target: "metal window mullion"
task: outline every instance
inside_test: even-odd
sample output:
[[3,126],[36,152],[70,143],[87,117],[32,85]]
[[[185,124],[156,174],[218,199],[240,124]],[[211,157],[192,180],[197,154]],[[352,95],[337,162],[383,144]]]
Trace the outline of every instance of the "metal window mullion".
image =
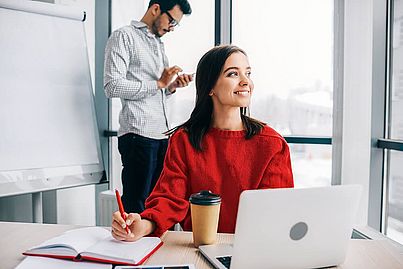
[[290,144],[307,144],[326,145],[332,145],[332,138],[330,137],[324,137],[304,136],[284,136],[285,140]]
[[[393,1],[387,0],[387,5],[386,34],[386,57],[385,62],[386,68],[385,72],[386,74],[385,89],[384,112],[384,138],[389,138],[390,134],[390,114],[390,100],[391,85],[393,65],[393,52],[392,48],[393,38]],[[382,200],[381,225],[381,232],[386,235],[388,225],[389,205],[388,201],[389,199],[389,185],[390,157],[390,150],[384,149],[383,152],[383,162],[382,181],[383,185]]]
[[380,138],[379,140],[378,138],[377,146],[378,148],[394,150],[399,151],[403,151],[403,141],[401,140],[390,139],[386,139]]
[[384,224],[385,205],[384,201],[387,200],[384,186],[385,180],[384,166],[385,162],[385,155],[384,150],[377,148],[377,140],[385,134],[385,91],[387,87],[387,50],[390,45],[388,42],[388,14],[390,6],[387,0],[374,0],[372,3],[373,7],[372,58],[372,82],[371,97],[372,101],[371,106],[371,140],[370,173],[368,199],[368,225],[373,228],[382,232]]
[[340,185],[341,183],[342,166],[343,124],[343,102],[344,90],[343,86],[344,78],[344,14],[345,11],[344,6],[344,0],[334,0],[334,22],[333,45],[334,43],[333,60],[334,64],[333,69],[333,118],[332,141],[332,166],[331,185]]
[[221,0],[215,0],[215,38],[214,45],[219,45],[221,42],[221,19],[220,21],[221,15]]
[[232,0],[215,0],[215,45],[226,44],[231,44],[232,40]]

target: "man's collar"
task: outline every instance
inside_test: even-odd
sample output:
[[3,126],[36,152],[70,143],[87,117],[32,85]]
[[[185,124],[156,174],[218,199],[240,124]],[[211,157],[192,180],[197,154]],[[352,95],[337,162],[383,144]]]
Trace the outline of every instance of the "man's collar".
[[139,29],[143,29],[141,30],[146,33],[146,35],[152,38],[156,38],[162,42],[160,39],[161,38],[157,36],[150,31],[146,23],[139,21],[137,21],[133,20],[130,24]]
[[134,27],[138,28],[142,28],[147,27],[147,24],[143,23],[145,22],[137,21],[133,20],[131,23]]

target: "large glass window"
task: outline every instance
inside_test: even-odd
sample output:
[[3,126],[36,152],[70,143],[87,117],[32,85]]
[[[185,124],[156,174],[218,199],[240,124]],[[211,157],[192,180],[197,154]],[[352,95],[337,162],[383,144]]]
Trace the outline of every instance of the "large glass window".
[[[189,16],[184,16],[180,24],[175,31],[164,36],[165,49],[169,60],[170,66],[176,65],[182,68],[185,73],[195,73],[198,62],[205,52],[206,52],[214,46],[214,38],[215,0],[204,0],[202,1],[189,1],[192,8],[192,14]],[[195,83],[193,82],[186,88],[178,89],[176,94],[169,101],[169,117],[171,127],[177,126],[187,120],[190,116],[190,114],[194,107],[195,97]]]
[[[398,140],[403,140],[403,1],[399,0],[393,1],[392,38],[392,54],[391,86],[388,103],[389,103],[388,126],[389,139]],[[387,201],[386,222],[385,229],[387,236],[403,244],[403,170],[402,166],[403,160],[403,152],[388,150],[387,182]]]
[[394,1],[393,28],[393,35],[392,68],[392,84],[390,98],[390,139],[396,139],[403,140],[403,1],[396,0],[398,1]]
[[[232,43],[239,46],[245,50],[249,57],[252,69],[252,77],[255,84],[255,89],[251,107],[251,115],[256,118],[265,121],[284,136],[291,135],[316,136],[332,136],[333,80],[333,0],[285,0],[281,1],[271,0],[257,0],[252,2],[245,0],[232,1]],[[306,187],[331,184],[331,146],[292,145],[292,162],[296,186]]]
[[325,186],[330,185],[330,176],[332,172],[331,156],[331,146],[327,145],[296,144],[289,143],[292,166],[294,177],[294,183],[296,188],[309,187],[316,186],[314,187]]
[[403,170],[402,166],[403,160],[403,152],[390,151],[389,160],[388,187],[389,194],[387,203],[388,213],[386,223],[386,235],[399,243],[403,244]]
[[[198,61],[205,52],[214,46],[214,36],[215,0],[204,0],[202,1],[189,1],[192,8],[192,14],[189,16],[184,16],[181,21],[179,26],[175,28],[173,33],[168,33],[162,38],[169,61],[170,66],[176,65],[181,67],[186,73],[195,73]],[[195,86],[193,81],[188,87],[179,89],[169,101],[169,116],[170,126],[173,127],[186,121],[189,117],[194,106],[195,96]],[[118,28],[129,24],[132,19],[140,20],[144,14],[148,6],[149,0],[112,0],[112,31]],[[121,187],[121,164],[120,155],[117,149],[117,139],[112,137],[111,150],[112,188]],[[111,129],[116,130],[119,128],[118,117],[121,106],[120,99],[112,99],[111,105],[110,124]]]

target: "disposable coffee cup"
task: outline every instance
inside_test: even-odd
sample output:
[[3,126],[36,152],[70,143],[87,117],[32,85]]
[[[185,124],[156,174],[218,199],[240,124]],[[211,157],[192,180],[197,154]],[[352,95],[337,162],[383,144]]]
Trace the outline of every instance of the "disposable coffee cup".
[[211,191],[204,190],[190,196],[191,218],[192,222],[193,240],[195,247],[202,245],[214,244],[216,241],[219,216],[221,201],[221,197],[218,195],[211,192]]

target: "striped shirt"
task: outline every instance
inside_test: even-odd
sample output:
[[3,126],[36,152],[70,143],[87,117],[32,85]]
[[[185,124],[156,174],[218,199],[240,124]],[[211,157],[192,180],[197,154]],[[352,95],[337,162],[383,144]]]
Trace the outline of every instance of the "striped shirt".
[[150,138],[157,139],[162,139],[167,138],[163,133],[169,129],[169,125],[167,115],[167,99],[171,94],[168,89],[158,89],[157,82],[163,72],[164,68],[168,66],[168,60],[165,54],[164,46],[160,38],[151,33],[145,23],[136,21],[132,21],[130,25],[120,28],[112,33],[107,43],[105,51],[104,76],[104,89],[105,93],[108,98],[120,98],[122,103],[122,109],[119,115],[119,121],[120,127],[118,133],[118,137],[128,133],[133,133]]

